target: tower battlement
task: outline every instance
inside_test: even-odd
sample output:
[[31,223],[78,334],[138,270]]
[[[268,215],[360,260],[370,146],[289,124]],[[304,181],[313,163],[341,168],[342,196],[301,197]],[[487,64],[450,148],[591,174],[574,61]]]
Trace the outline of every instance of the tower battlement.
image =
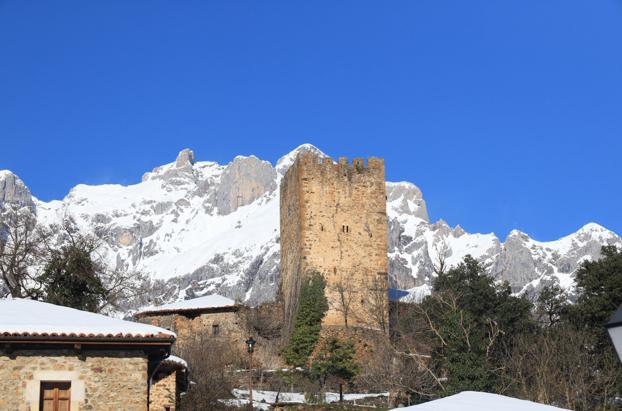
[[300,153],[297,159],[309,166],[316,164],[320,165],[326,168],[332,168],[337,167],[343,171],[344,169],[354,171],[363,172],[367,170],[382,170],[384,173],[384,159],[377,157],[370,157],[366,159],[359,157],[353,158],[351,163],[347,157],[339,157],[337,163],[329,157],[320,157],[310,152]]
[[[351,162],[343,156],[336,162],[329,158],[323,158],[311,153],[302,153],[286,173],[281,183],[280,192],[281,261],[280,265],[281,281],[280,294],[284,302],[286,334],[297,309],[297,303],[302,280],[309,272],[318,271],[325,277],[327,284],[326,293],[330,307],[324,320],[324,326],[344,326],[346,321],[344,310],[348,312],[347,319],[348,325],[381,329],[378,319],[388,317],[388,302],[379,308],[371,299],[388,298],[387,293],[387,229],[384,160],[380,158],[354,158]],[[373,309],[383,312],[369,312]]]

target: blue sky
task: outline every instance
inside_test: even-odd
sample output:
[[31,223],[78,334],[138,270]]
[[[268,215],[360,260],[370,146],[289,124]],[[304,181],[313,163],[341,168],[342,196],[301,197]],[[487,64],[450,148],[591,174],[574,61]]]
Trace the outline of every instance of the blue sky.
[[135,183],[145,171],[173,160],[180,148],[191,147],[200,160],[230,161],[236,154],[254,154],[271,162],[301,143],[310,142],[332,156],[384,156],[389,180],[410,180],[422,188],[432,218],[462,225],[467,231],[492,232],[502,237],[515,227],[541,240],[555,239],[592,220],[622,234],[620,163],[622,159],[622,0],[542,0],[291,1],[34,1],[0,0],[0,167],[18,173],[38,198],[61,199],[75,183]]

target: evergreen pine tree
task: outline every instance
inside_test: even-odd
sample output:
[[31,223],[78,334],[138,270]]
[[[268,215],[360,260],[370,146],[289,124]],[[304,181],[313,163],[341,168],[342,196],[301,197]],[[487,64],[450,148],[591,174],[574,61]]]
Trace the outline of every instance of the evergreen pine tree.
[[106,297],[106,291],[98,275],[96,265],[93,261],[88,250],[72,245],[53,252],[39,280],[44,284],[44,292],[47,302],[87,311],[96,312]]
[[323,345],[319,351],[311,366],[311,371],[318,379],[322,388],[329,377],[333,377],[337,379],[341,382],[349,383],[358,373],[359,367],[354,360],[355,352],[354,344],[350,341],[342,341],[334,337],[330,337]]
[[508,284],[496,285],[494,279],[486,274],[482,266],[470,256],[466,256],[463,262],[456,267],[444,273],[440,273],[435,282],[433,294],[425,299],[420,306],[420,311],[424,317],[421,322],[428,329],[427,336],[432,347],[432,366],[438,375],[445,375],[447,379],[438,395],[449,395],[466,390],[476,390],[494,392],[499,384],[498,372],[507,348],[515,336],[522,332],[533,329],[534,325],[531,319],[531,303],[525,299],[512,296]]
[[287,362],[292,365],[298,367],[303,367],[307,364],[309,357],[313,351],[319,337],[322,320],[328,308],[328,303],[325,294],[326,281],[320,273],[314,272],[308,275],[301,286],[298,303],[298,308],[294,320],[292,332],[290,336],[289,342],[284,352],[284,356]]
[[591,328],[602,328],[622,302],[622,251],[613,245],[601,247],[602,258],[596,261],[585,261],[576,274],[576,282],[579,295],[576,306],[576,320],[579,324]]
[[562,317],[567,311],[569,307],[568,297],[558,284],[554,283],[554,284],[543,287],[540,292],[536,300],[535,312],[541,324],[549,327],[554,325],[560,321]]

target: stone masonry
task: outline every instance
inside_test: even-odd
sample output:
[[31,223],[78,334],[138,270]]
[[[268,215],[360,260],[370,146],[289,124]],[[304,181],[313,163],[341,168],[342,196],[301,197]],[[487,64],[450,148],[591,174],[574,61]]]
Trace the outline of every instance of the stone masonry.
[[232,311],[203,313],[196,315],[190,315],[182,313],[142,315],[138,317],[138,321],[171,330],[177,334],[177,339],[173,351],[177,353],[183,352],[183,348],[207,336],[219,339],[225,339],[230,342],[233,346],[242,346],[245,337],[237,311]]
[[0,411],[39,411],[40,381],[64,381],[71,382],[71,411],[91,410],[96,411],[147,411],[148,392],[148,360],[146,356],[140,355],[135,351],[90,352],[81,356],[70,350],[33,350],[15,351],[8,356],[0,353]]
[[167,409],[170,411],[176,411],[177,401],[177,373],[173,371],[165,375],[154,379],[149,398],[150,410],[159,411],[163,411]]
[[[285,335],[289,334],[293,317],[295,313],[302,279],[310,272],[317,271],[324,275],[327,282],[326,293],[330,306],[322,326],[344,326],[344,299],[349,308],[348,325],[370,328],[380,328],[377,318],[388,319],[387,271],[388,267],[386,198],[384,162],[381,158],[369,158],[366,163],[362,158],[355,158],[351,164],[344,158],[340,158],[338,164],[329,158],[322,158],[312,153],[302,153],[286,173],[281,183],[280,192],[281,295],[284,303]],[[378,299],[382,299],[382,304],[378,304]]]

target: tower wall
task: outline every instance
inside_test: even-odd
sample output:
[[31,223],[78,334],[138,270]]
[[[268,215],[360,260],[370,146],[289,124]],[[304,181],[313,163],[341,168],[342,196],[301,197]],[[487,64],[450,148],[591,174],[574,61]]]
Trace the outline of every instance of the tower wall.
[[[388,300],[387,287],[387,226],[384,163],[380,158],[369,158],[366,163],[362,158],[355,158],[351,164],[343,157],[336,165],[330,158],[321,158],[311,153],[302,153],[285,175],[281,184],[281,292],[284,303],[287,336],[295,313],[302,278],[313,270],[323,274],[327,282],[326,293],[330,307],[324,320],[323,326],[345,326],[343,296],[349,305],[348,325],[378,328],[377,311],[388,309],[388,301],[381,309],[372,303],[379,295]],[[388,317],[388,312],[383,312],[384,317]]]

